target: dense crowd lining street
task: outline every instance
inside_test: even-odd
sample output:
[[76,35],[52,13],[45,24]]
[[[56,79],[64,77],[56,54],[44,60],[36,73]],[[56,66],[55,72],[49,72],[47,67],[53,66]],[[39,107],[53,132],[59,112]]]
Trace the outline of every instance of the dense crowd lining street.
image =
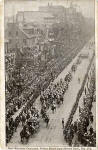
[[[66,75],[71,72],[72,79],[68,82],[68,89],[65,91],[63,100],[64,99],[63,103],[59,105],[55,103],[56,107],[56,111],[53,112],[51,109],[50,104],[49,108],[46,109],[46,113],[49,118],[49,123],[47,127],[46,124],[43,119],[40,113],[41,109],[43,106],[40,101],[40,96],[37,98],[33,106],[39,111],[39,119],[38,117],[39,123],[39,128],[37,133],[33,135],[29,138],[28,143],[24,143],[24,145],[21,142],[20,133],[22,129],[22,125],[20,122],[17,128],[15,133],[13,134],[12,138],[8,144],[8,147],[21,147],[30,145],[29,146],[29,147],[36,146],[42,146],[40,145],[47,146],[59,146],[61,145],[68,146],[68,144],[65,140],[63,135],[62,118],[64,118],[64,124],[65,126],[67,121],[73,106],[76,100],[76,99],[78,92],[80,89],[89,65],[93,54],[94,53],[93,49],[94,47],[89,48],[89,44],[91,43],[88,43],[80,52],[72,61],[59,75],[54,81],[53,83],[55,86],[55,84],[60,82],[60,80],[62,80],[64,81]],[[88,53],[88,57],[86,58],[81,58],[79,63],[76,65],[76,61],[78,60],[80,54],[87,55]],[[19,115],[22,110],[24,106],[22,106],[22,108],[13,116],[13,120],[14,119]],[[71,68],[74,63],[76,66],[76,70],[75,71],[71,71]],[[31,86],[32,88],[32,85]]]
[[[33,80],[32,78],[30,82],[29,80],[30,80],[29,76],[27,79],[27,84],[24,83],[25,86],[23,90],[20,95],[19,94],[18,96],[16,92],[17,97],[16,95],[14,98],[12,94],[10,98],[9,96],[7,103],[6,101],[7,118],[11,117],[10,116],[10,114],[12,114],[14,118],[14,113],[17,114],[17,111],[22,109],[22,105],[29,103],[29,102],[30,101],[28,100],[33,98],[35,102],[35,98],[36,99],[39,94],[40,96],[40,90],[42,90],[47,87],[52,80],[57,77],[59,73],[63,70],[64,66],[67,66],[73,59],[79,51],[83,46],[84,45],[79,45],[79,47],[66,52],[66,57],[61,59],[62,60],[56,59],[58,60],[53,60],[53,64],[52,65],[50,61],[50,66],[46,65],[48,66],[48,71],[46,68],[46,70],[42,76],[39,75],[34,78],[34,76],[32,75],[32,71],[33,71],[31,68],[31,72],[27,72],[28,68],[29,67],[26,67],[26,71],[28,75],[32,76],[33,76]],[[20,80],[23,74],[21,74],[21,76],[19,75],[18,80]],[[54,70],[54,74],[53,72],[51,76],[51,71],[49,70]],[[39,89],[39,85],[41,85],[41,89]],[[15,82],[20,85],[20,84],[15,81],[13,82]],[[18,87],[18,88],[20,92],[20,87]],[[15,92],[18,90],[15,90],[17,89],[13,90]],[[13,83],[12,84],[14,87]],[[17,81],[19,82],[21,81],[19,81]],[[10,110],[9,108],[10,106]],[[29,99],[28,98],[29,96]]]

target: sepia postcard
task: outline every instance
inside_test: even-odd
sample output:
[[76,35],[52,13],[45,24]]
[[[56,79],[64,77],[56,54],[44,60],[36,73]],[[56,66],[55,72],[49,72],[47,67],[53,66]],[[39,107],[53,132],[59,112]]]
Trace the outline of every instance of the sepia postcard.
[[10,149],[53,150],[97,150],[97,127],[97,100],[96,96],[97,90],[97,50],[97,20],[98,14],[97,1],[93,0],[6,0],[0,1],[2,9],[0,16],[0,22],[1,26],[0,33],[0,75],[1,92],[0,115],[0,140],[1,149]]

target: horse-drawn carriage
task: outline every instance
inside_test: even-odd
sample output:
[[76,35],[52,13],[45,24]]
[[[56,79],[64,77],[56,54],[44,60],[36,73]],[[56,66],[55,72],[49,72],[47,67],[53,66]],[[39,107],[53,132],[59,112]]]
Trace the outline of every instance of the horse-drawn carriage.
[[38,119],[35,119],[29,118],[24,125],[20,133],[21,142],[23,143],[26,142],[27,143],[30,137],[36,133],[37,133],[40,126]]

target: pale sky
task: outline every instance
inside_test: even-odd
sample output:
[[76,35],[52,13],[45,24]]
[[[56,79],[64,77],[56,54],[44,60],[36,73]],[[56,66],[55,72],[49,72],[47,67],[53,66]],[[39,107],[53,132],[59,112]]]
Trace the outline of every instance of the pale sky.
[[[34,11],[38,10],[39,5],[40,6],[43,6],[48,4],[48,0],[5,0],[5,16],[9,16],[9,17],[16,14],[18,10],[19,11]],[[82,12],[84,16],[94,18],[95,11],[94,8],[94,0],[49,0],[49,3],[53,2],[51,3],[54,5],[61,5],[65,7],[69,7],[71,1],[72,3],[73,1],[73,4],[77,5],[77,10]]]

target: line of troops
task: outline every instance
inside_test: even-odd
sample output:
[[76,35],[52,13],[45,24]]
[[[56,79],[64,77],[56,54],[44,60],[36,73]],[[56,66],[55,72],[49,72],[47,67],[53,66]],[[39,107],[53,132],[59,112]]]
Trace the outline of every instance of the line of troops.
[[[96,146],[96,133],[93,128],[93,123],[94,117],[92,111],[93,104],[96,100],[95,99],[95,94],[96,96],[95,91],[96,93],[95,88],[95,72],[96,71],[92,72],[92,76],[90,80],[90,83],[88,93],[86,91],[85,96],[84,98],[83,96],[83,108],[79,106],[79,119],[78,119],[75,121],[73,121],[73,117],[71,121],[71,122],[68,127],[66,131],[66,128],[64,128],[63,134],[64,132],[64,137],[67,143],[69,143],[70,146],[74,145],[75,146],[79,146],[80,144],[84,146],[89,146],[91,147]],[[77,105],[76,106],[77,108]]]
[[32,100],[30,100],[15,119],[13,119],[12,115],[11,115],[6,124],[6,141],[7,143],[10,142],[10,141],[13,136],[14,132],[16,132],[19,125],[21,125],[21,129],[20,134],[21,142],[24,143],[24,141],[28,142],[28,141],[31,136],[39,131],[40,123],[39,125],[40,119],[41,116],[42,118],[46,124],[46,127],[48,127],[48,124],[50,119],[48,113],[47,115],[47,111],[50,107],[52,111],[52,112],[56,111],[56,107],[59,106],[61,105],[59,104],[63,104],[64,99],[64,95],[67,89],[69,84],[72,79],[72,72],[75,72],[78,64],[80,64],[80,60],[78,59],[76,63],[76,64],[73,65],[70,72],[65,76],[64,80],[61,79],[59,82],[55,83],[51,82],[47,89],[42,92],[41,93],[40,99],[41,103],[41,111],[39,112],[33,105],[34,101]]

